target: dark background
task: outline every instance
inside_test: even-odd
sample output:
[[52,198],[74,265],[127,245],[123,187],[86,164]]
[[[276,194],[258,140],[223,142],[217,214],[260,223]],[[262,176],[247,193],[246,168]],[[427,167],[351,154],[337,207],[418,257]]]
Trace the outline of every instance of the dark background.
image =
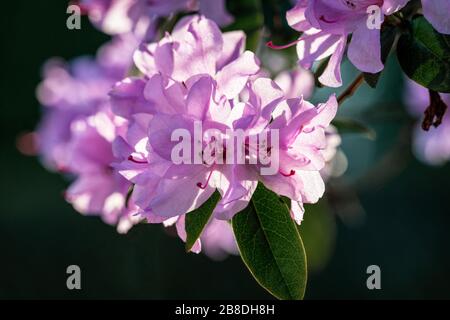
[[[139,225],[125,235],[118,235],[114,228],[93,217],[84,217],[74,211],[61,195],[68,183],[60,176],[45,170],[37,158],[22,156],[15,147],[18,134],[33,130],[40,116],[40,108],[35,96],[35,88],[40,80],[40,66],[51,56],[60,56],[67,59],[92,53],[109,38],[94,29],[84,17],[81,30],[66,30],[66,1],[29,1],[21,0],[2,3],[1,24],[1,149],[0,182],[0,299],[28,298],[159,298],[232,298],[271,298],[253,279],[238,257],[230,257],[222,262],[215,262],[203,255],[186,254],[180,239],[169,235],[161,226]],[[339,298],[385,299],[450,298],[450,166],[432,168],[418,162],[411,153],[409,143],[411,120],[406,116],[402,102],[402,79],[395,57],[389,61],[377,92],[366,87],[341,108],[340,115],[351,115],[363,120],[377,131],[377,139],[372,141],[359,136],[345,135],[343,148],[350,162],[346,177],[331,182],[328,198],[331,210],[327,213],[336,229],[336,237],[331,237],[327,257],[322,260],[322,270],[310,273],[306,299]],[[80,265],[82,272],[82,291],[66,290],[66,267],[72,264]],[[369,291],[366,287],[366,267],[373,264],[379,265],[382,273],[382,290]],[[344,83],[349,83],[357,73],[347,65],[344,69]],[[313,246],[307,248],[313,256]],[[317,99],[324,93],[318,92]]]

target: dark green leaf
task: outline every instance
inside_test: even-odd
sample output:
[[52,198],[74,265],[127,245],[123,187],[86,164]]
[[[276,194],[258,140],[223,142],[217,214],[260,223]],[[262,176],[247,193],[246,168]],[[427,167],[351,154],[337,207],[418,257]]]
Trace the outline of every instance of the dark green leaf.
[[[387,25],[382,27],[381,34],[381,61],[385,64],[392,48],[394,44],[397,33],[397,28]],[[373,74],[371,73],[364,73],[364,78],[367,84],[372,88],[376,88],[378,82],[381,75],[381,72]]]
[[423,17],[419,17],[412,20],[411,30],[400,37],[399,42],[397,47],[398,59],[403,70],[410,78],[423,86],[435,91],[450,93],[450,36],[441,34],[434,30],[429,22]]
[[198,238],[199,238],[205,227],[209,221],[216,205],[220,199],[220,194],[216,191],[202,206],[186,215],[185,226],[187,236],[185,245],[186,251],[190,251]]
[[267,29],[274,35],[284,36],[284,37],[297,32],[292,29],[287,23],[286,14],[287,11],[292,8],[292,4],[290,0],[261,0],[261,7],[264,17],[264,23]]
[[335,118],[332,123],[338,130],[340,134],[350,133],[361,134],[367,138],[371,140],[375,140],[376,138],[376,132],[372,129],[368,127],[364,124],[356,120],[347,118]]
[[304,247],[296,226],[290,216],[289,210],[285,203],[277,195],[266,188],[260,183],[257,188],[248,207],[232,218],[232,224],[237,243],[243,260],[258,283],[276,297],[280,299],[303,299],[307,280],[306,257]]

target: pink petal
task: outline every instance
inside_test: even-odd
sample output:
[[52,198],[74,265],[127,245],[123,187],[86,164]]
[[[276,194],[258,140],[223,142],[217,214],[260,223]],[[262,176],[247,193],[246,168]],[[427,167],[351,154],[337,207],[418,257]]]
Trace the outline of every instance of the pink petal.
[[303,218],[305,210],[302,203],[298,201],[291,201],[291,209],[290,211],[292,219],[299,225],[300,225],[303,220]]
[[184,129],[189,132],[191,141],[193,136],[193,122],[180,115],[170,115],[158,114],[150,122],[148,134],[150,144],[154,152],[167,161],[172,161],[171,155],[173,148],[181,142],[179,141],[172,141],[172,135],[175,130]]
[[186,103],[186,113],[192,116],[198,120],[203,120],[210,106],[213,89],[213,78],[204,76],[193,85],[189,92]]
[[298,31],[303,32],[308,30],[312,28],[311,27],[310,23],[306,20],[305,15],[306,8],[308,4],[306,0],[299,0],[301,1],[297,1],[297,3],[294,8],[293,8],[287,12],[286,17],[288,24],[294,29]]
[[218,86],[218,90],[223,94],[229,99],[231,99],[235,97],[241,92],[248,80],[249,76],[254,75],[259,71],[259,62],[256,56],[250,51],[245,51],[239,58],[227,65],[221,70],[218,73],[216,78]]
[[315,61],[323,59],[329,56],[335,52],[341,40],[341,35],[330,34],[325,32],[318,32],[311,34],[305,34],[301,36],[297,45],[297,52],[299,59],[300,65],[306,69],[310,69],[312,65]]
[[422,0],[422,5],[424,14],[426,18],[433,26],[438,32],[445,34],[450,34],[450,16],[449,18],[450,10],[450,0]]
[[324,85],[330,87],[339,87],[342,85],[341,70],[340,66],[341,64],[346,45],[346,41],[347,37],[346,36],[342,36],[335,51],[332,55],[330,59],[326,68],[323,73],[319,78],[319,81]]
[[353,33],[352,40],[351,40],[347,54],[349,59],[355,67],[364,72],[377,73],[383,70],[384,66],[381,60],[381,49],[380,30],[376,29],[368,29],[364,21]]
[[214,20],[217,24],[221,26],[225,26],[233,22],[233,17],[227,12],[226,7],[225,0],[213,0],[215,1],[207,0],[200,0],[200,12],[210,19]]
[[223,48],[222,53],[220,58],[217,62],[217,70],[220,70],[229,63],[235,60],[244,52],[245,46],[246,34],[242,31],[233,31],[231,32],[227,32],[223,34]]
[[144,88],[146,83],[143,79],[137,78],[126,78],[114,86],[110,93],[112,109],[114,113],[125,118],[130,118],[132,114],[139,113],[154,113],[154,106],[144,98]]
[[160,216],[171,217],[191,212],[201,206],[213,193],[215,189],[207,185],[205,189],[199,188],[197,184],[206,182],[210,173],[208,169],[198,174],[182,179],[171,180],[167,179],[163,179],[158,186],[154,196],[147,209]]

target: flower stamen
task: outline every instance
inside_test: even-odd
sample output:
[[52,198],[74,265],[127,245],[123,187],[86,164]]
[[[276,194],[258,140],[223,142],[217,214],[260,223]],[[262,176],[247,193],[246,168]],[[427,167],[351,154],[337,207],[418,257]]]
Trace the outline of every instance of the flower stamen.
[[266,43],[266,46],[272,49],[279,50],[285,49],[293,46],[297,44],[300,40],[301,39],[299,39],[285,45],[276,45],[272,42],[274,41],[270,41]]
[[135,159],[131,154],[128,158],[128,160],[138,164],[146,164],[149,162],[140,160]]
[[289,173],[285,173],[280,170],[279,173],[284,176],[287,177],[289,177],[295,175],[296,171],[295,173],[295,170],[290,170],[290,171]]
[[206,189],[206,188],[208,185],[213,172],[213,170],[211,170],[209,174],[205,183],[206,184],[201,184],[203,183],[199,182],[195,185],[198,185],[196,186],[203,190]]

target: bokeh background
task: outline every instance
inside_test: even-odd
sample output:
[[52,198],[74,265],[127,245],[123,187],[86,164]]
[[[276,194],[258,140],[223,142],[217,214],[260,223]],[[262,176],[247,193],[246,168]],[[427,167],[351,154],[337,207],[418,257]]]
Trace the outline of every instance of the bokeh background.
[[[84,298],[165,299],[188,298],[271,299],[270,295],[257,285],[239,258],[234,256],[220,262],[214,261],[203,255],[185,254],[182,242],[160,226],[144,225],[135,226],[127,235],[121,235],[95,217],[82,217],[61,196],[68,182],[60,175],[46,171],[36,157],[26,157],[16,149],[19,136],[34,129],[40,117],[40,108],[35,96],[35,88],[40,80],[40,68],[49,57],[57,56],[69,59],[82,55],[91,55],[109,38],[93,28],[85,17],[82,21],[82,29],[70,31],[66,27],[66,1],[32,1],[19,0],[5,2],[1,11],[1,91],[0,239],[0,299]],[[327,202],[314,207],[308,207],[302,231],[310,260],[310,271],[306,299],[411,299],[450,298],[450,165],[431,167],[417,161],[411,151],[411,130],[415,121],[407,116],[402,100],[403,78],[394,55],[389,60],[377,90],[364,86],[340,108],[339,116],[359,119],[376,132],[376,140],[360,134],[344,134],[342,148],[348,159],[348,169],[343,177],[331,180],[328,187]],[[66,287],[66,267],[73,263],[82,268],[82,291],[69,291]],[[379,265],[382,273],[382,289],[370,291],[366,286],[366,268],[371,264]],[[241,11],[236,25],[246,27],[259,20],[253,12],[246,17]],[[343,69],[344,83],[350,83],[358,73],[347,62]],[[321,88],[312,99],[320,101],[330,90]],[[228,8],[237,15],[237,1],[231,1]]]

